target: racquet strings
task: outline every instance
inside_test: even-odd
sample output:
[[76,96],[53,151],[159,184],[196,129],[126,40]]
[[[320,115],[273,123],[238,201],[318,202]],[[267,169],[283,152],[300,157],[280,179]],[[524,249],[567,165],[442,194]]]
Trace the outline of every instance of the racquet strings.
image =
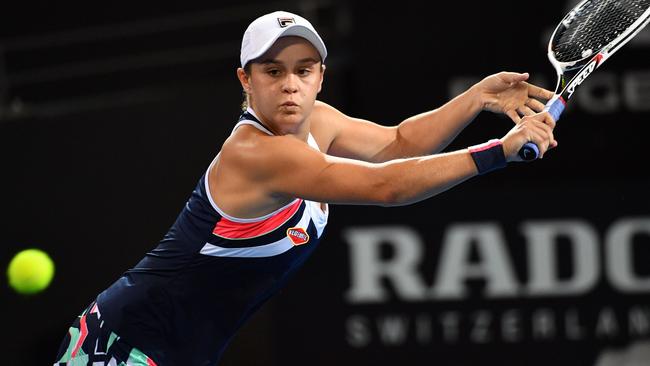
[[563,29],[558,29],[552,44],[552,50],[557,61],[562,62],[572,62],[588,57],[598,52],[623,33],[650,7],[650,0],[593,0],[586,3],[570,22],[565,21]]

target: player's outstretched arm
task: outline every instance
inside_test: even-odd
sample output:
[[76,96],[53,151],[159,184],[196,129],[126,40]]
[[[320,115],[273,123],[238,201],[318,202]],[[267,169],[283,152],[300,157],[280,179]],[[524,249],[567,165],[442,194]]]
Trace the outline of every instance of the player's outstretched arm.
[[292,135],[278,136],[260,135],[241,144],[227,144],[222,151],[221,159],[244,175],[247,182],[252,182],[254,187],[263,187],[264,195],[276,197],[298,197],[321,202],[345,204],[369,204],[389,206],[404,205],[423,200],[446,190],[478,174],[505,166],[507,161],[516,161],[519,148],[529,141],[537,142],[543,152],[555,144],[551,128],[544,120],[549,117],[546,112],[526,117],[503,138],[491,142],[487,148],[483,146],[446,153],[413,158],[397,159],[381,163],[373,163],[323,154]]
[[482,110],[506,114],[516,123],[520,122],[522,116],[532,115],[543,110],[545,102],[553,96],[552,92],[526,82],[530,75],[523,73],[502,72],[487,77],[439,108],[413,116],[403,121],[397,126],[387,127],[368,121],[349,117],[330,106],[323,103],[317,103],[315,117],[317,121],[316,125],[328,130],[331,142],[329,146],[329,154],[374,162],[384,162],[392,159],[426,155],[442,151]]

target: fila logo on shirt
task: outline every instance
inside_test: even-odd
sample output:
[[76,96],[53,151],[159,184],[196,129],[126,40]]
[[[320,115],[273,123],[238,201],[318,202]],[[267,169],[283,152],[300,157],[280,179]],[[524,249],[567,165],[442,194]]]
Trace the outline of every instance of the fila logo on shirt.
[[288,18],[284,17],[286,18],[277,18],[280,27],[284,28],[288,26],[290,24],[295,24],[295,19],[293,18]]
[[309,240],[309,236],[305,230],[305,229],[297,227],[293,227],[295,228],[290,228],[287,230],[287,234],[288,238],[292,241],[295,246],[301,245],[307,243]]

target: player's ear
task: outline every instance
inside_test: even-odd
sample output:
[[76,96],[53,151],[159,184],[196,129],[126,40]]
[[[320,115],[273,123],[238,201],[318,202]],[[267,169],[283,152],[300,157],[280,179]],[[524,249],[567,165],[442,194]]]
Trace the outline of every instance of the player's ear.
[[237,76],[244,91],[249,92],[250,88],[249,76],[244,69],[240,67],[240,68],[237,69]]
[[322,84],[324,79],[324,75],[326,67],[326,65],[322,64],[321,63],[320,74],[320,80],[319,85],[318,92],[320,92],[322,88]]

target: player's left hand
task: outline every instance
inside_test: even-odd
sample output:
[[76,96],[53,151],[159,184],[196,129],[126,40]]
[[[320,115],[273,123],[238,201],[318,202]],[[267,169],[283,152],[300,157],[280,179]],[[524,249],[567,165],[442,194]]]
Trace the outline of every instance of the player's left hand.
[[553,97],[554,93],[550,91],[527,82],[529,73],[501,72],[496,74],[488,76],[474,86],[479,90],[479,96],[483,110],[505,114],[517,124],[520,123],[523,116],[530,116],[543,111],[546,102]]

